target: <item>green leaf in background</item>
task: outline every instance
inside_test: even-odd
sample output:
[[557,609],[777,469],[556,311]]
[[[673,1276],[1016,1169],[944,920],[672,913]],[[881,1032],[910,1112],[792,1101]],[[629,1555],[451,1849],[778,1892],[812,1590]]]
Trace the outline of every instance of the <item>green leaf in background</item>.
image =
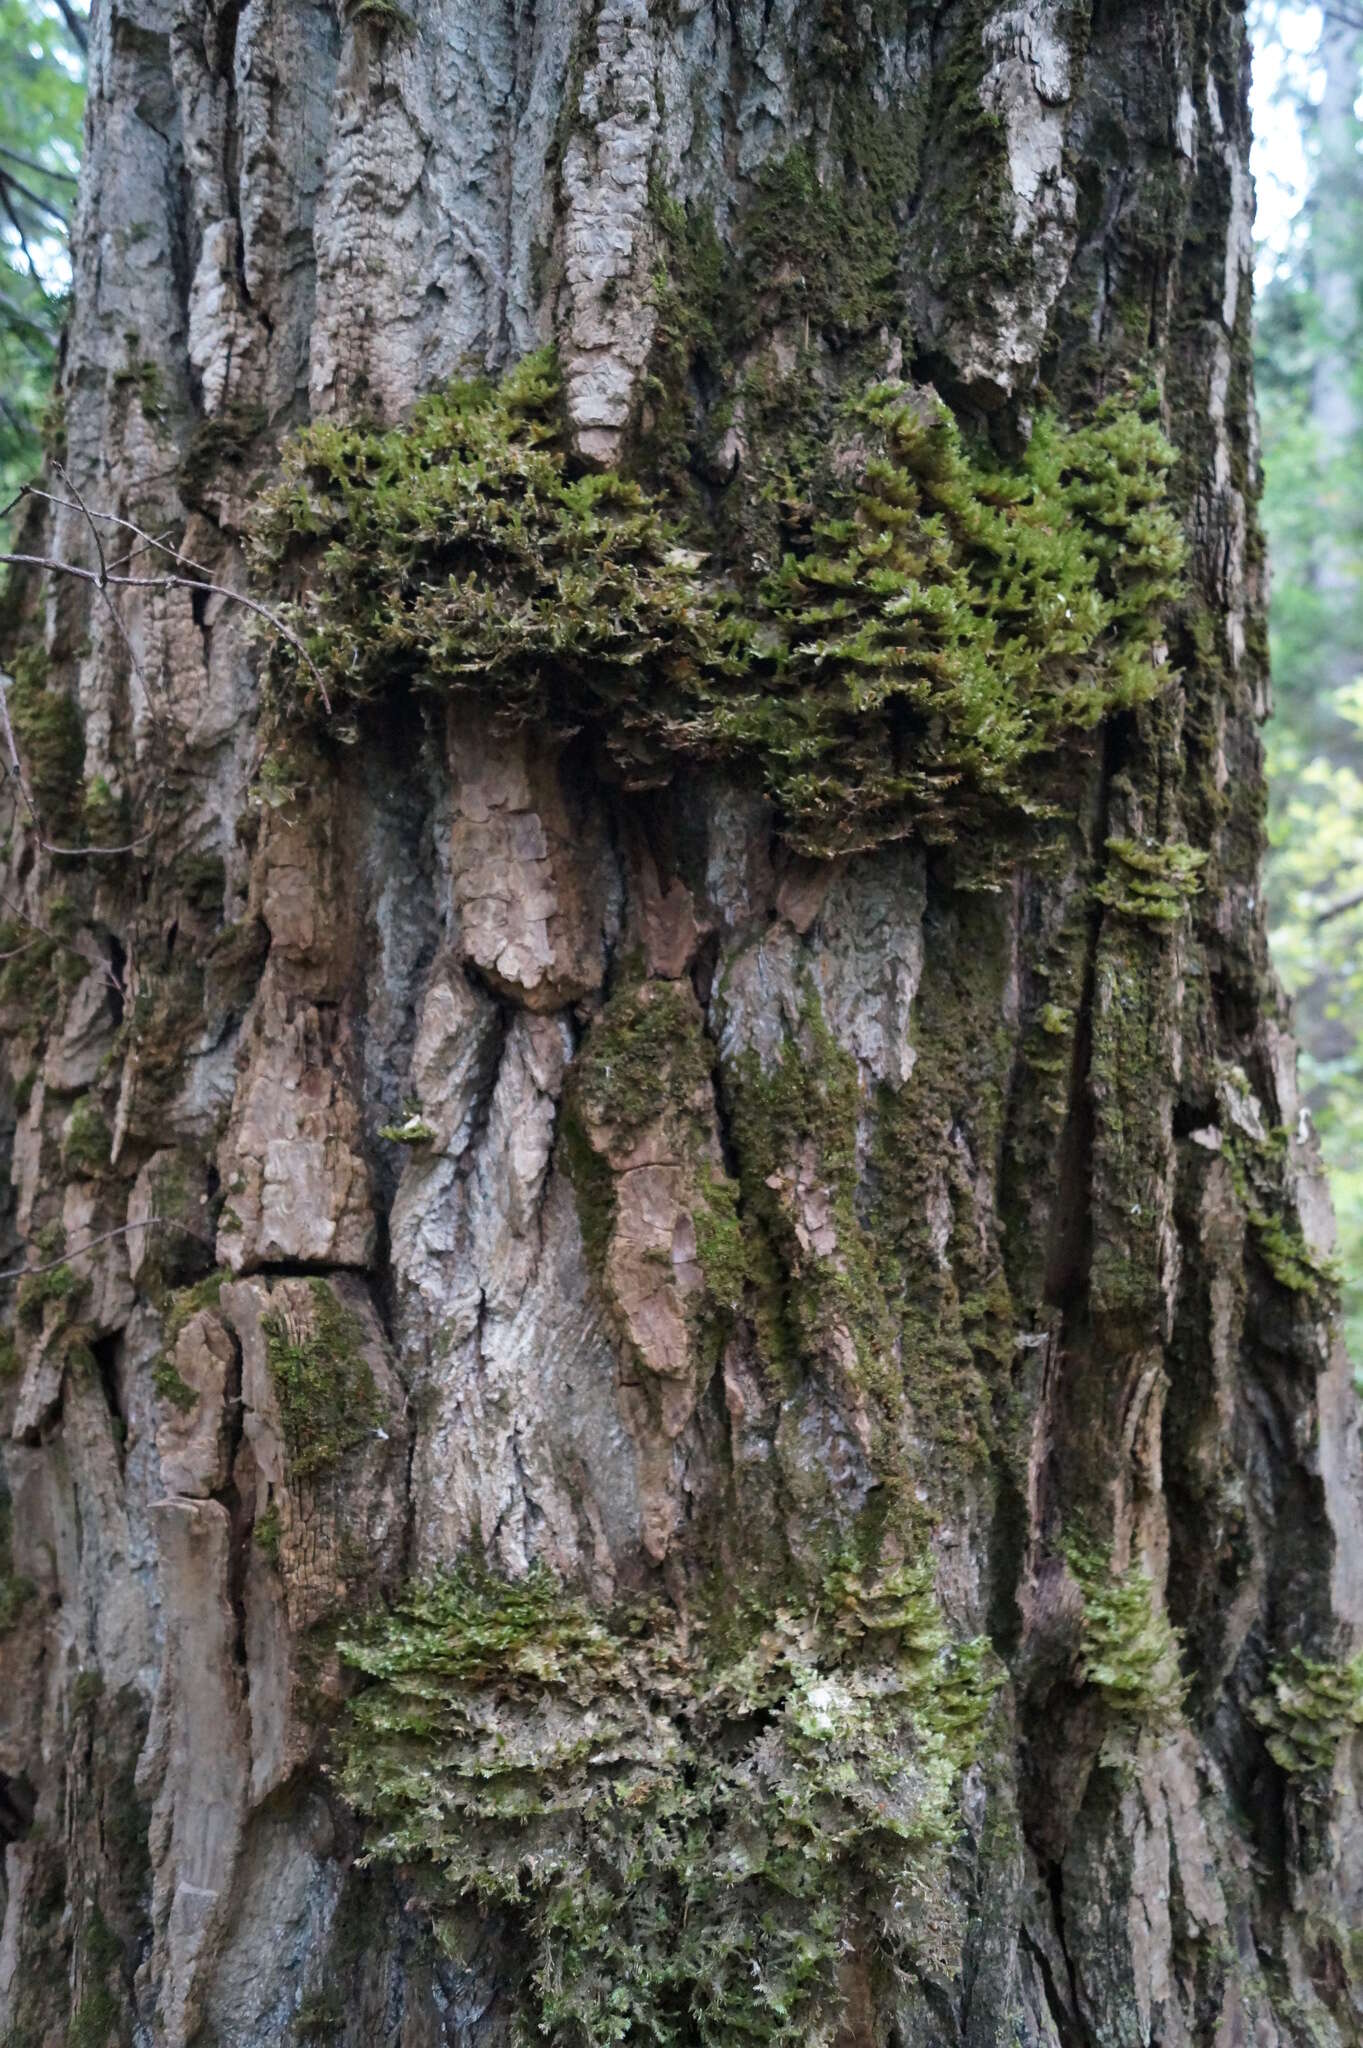
[[1255,356],[1265,482],[1261,510],[1273,573],[1270,633],[1276,712],[1268,730],[1271,851],[1266,875],[1274,962],[1295,999],[1303,1084],[1329,1169],[1338,1223],[1345,1334],[1356,1367],[1363,1366],[1363,160],[1363,128],[1355,111],[1363,75],[1363,36],[1356,21],[1297,6],[1269,5],[1257,9],[1256,46],[1263,57],[1274,43],[1299,51],[1319,32],[1316,54],[1295,66],[1295,102],[1306,152],[1308,188],[1288,243],[1259,294]]
[[75,197],[85,92],[85,24],[83,7],[57,0],[0,0],[0,505],[35,472],[41,458],[41,423],[50,399],[69,285],[68,227]]

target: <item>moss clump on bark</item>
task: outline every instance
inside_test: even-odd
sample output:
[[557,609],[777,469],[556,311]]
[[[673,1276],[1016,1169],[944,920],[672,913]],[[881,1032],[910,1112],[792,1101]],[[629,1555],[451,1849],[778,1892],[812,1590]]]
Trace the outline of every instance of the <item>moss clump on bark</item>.
[[[551,358],[529,357],[498,385],[466,384],[420,403],[407,427],[384,433],[317,422],[286,450],[284,479],[261,501],[254,530],[257,558],[276,578],[292,560],[305,579],[293,620],[336,708],[354,709],[395,685],[483,694],[502,718],[565,733],[590,725],[628,783],[664,780],[678,757],[730,759],[761,779],[793,844],[816,854],[846,851],[912,833],[947,840],[982,813],[1045,811],[1045,758],[1080,740],[1112,709],[1148,699],[1164,682],[1164,614],[1180,588],[1183,544],[1164,495],[1172,451],[1140,412],[1108,403],[1083,427],[1041,418],[1023,460],[1011,470],[971,459],[953,418],[931,393],[885,383],[850,404],[806,486],[811,514],[803,541],[770,573],[739,563],[734,581],[710,574],[703,553],[680,546],[661,501],[614,472],[579,474],[568,449]],[[315,710],[317,679],[282,639],[270,656],[276,689]]]
[[50,684],[46,655],[39,649],[27,648],[15,655],[9,699],[10,718],[29,786],[43,826],[48,833],[70,830],[78,820],[83,796],[84,733],[76,699]]
[[200,1398],[199,1393],[185,1382],[171,1359],[162,1358],[153,1369],[152,1382],[154,1390],[159,1397],[184,1413],[188,1413],[197,1405]]
[[190,1285],[177,1289],[167,1301],[164,1320],[164,1338],[168,1347],[172,1347],[180,1334],[194,1315],[205,1309],[217,1308],[222,1286],[229,1276],[219,1269]]
[[282,1314],[273,1311],[262,1318],[268,1364],[278,1400],[284,1438],[293,1477],[301,1480],[329,1470],[353,1447],[371,1435],[381,1419],[381,1405],[371,1369],[363,1352],[365,1333],[359,1318],[342,1304],[326,1281],[318,1277],[309,1283],[310,1304],[309,1327],[304,1331],[292,1330]]
[[1107,839],[1108,868],[1094,891],[1101,904],[1157,929],[1180,923],[1188,906],[1201,888],[1201,876],[1209,855],[1182,842],[1145,844],[1119,836]]
[[109,1168],[112,1138],[109,1127],[98,1105],[90,1095],[84,1095],[73,1105],[64,1125],[61,1144],[63,1169],[72,1176],[95,1177]]
[[1152,1583],[1147,1573],[1137,1565],[1115,1574],[1107,1557],[1087,1546],[1075,1545],[1066,1557],[1083,1597],[1080,1668],[1085,1683],[1095,1688],[1112,1715],[1145,1727],[1158,1727],[1176,1719],[1182,1708],[1185,1688],[1180,1669],[1180,1639],[1164,1613],[1154,1607]]
[[864,1106],[856,1060],[833,1039],[814,987],[808,986],[798,1033],[765,1062],[751,1049],[725,1062],[724,1075],[750,1258],[756,1326],[767,1358],[777,1367],[829,1370],[893,1403],[899,1389],[891,1329],[874,1250],[857,1213],[859,1120]]
[[1317,1660],[1296,1649],[1269,1670],[1269,1690],[1253,1703],[1253,1716],[1264,1731],[1270,1756],[1291,1777],[1322,1784],[1329,1779],[1340,1743],[1363,1730],[1363,1652],[1346,1661]]
[[954,1786],[977,1752],[992,1690],[982,1643],[950,1644],[925,1571],[903,1567],[878,1577],[836,1567],[812,1603],[753,1617],[744,1647],[723,1653],[651,1610],[597,1614],[540,1568],[511,1584],[469,1567],[420,1589],[340,1643],[342,1658],[369,1679],[339,1730],[342,1789],[369,1820],[368,1856],[406,1866],[435,1918],[467,1896],[506,1901],[522,1915],[533,1956],[523,2024],[573,2048],[632,2039],[738,2048],[738,2044],[832,2043],[840,2023],[839,1954],[852,1919],[874,1921],[889,1966],[943,1949],[942,1862],[956,1834]]
[[705,1343],[723,1325],[740,1300],[748,1271],[748,1258],[737,1206],[737,1189],[722,1169],[716,1136],[713,1086],[714,1050],[705,1032],[703,1016],[689,983],[650,979],[616,989],[594,1020],[574,1067],[563,1105],[560,1138],[563,1159],[572,1180],[586,1255],[597,1277],[604,1280],[618,1212],[616,1178],[646,1134],[654,1134],[656,1157],[685,1175],[704,1291],[690,1306],[693,1334]]
[[1281,1127],[1265,1128],[1243,1069],[1225,1065],[1219,1070],[1223,1147],[1237,1198],[1244,1209],[1256,1251],[1276,1283],[1326,1315],[1338,1307],[1339,1275],[1333,1261],[1316,1253],[1306,1240],[1288,1178],[1290,1134]]
[[12,1548],[12,1511],[8,1500],[0,1500],[0,1638],[11,1631],[17,1624],[36,1591],[31,1581],[14,1570]]

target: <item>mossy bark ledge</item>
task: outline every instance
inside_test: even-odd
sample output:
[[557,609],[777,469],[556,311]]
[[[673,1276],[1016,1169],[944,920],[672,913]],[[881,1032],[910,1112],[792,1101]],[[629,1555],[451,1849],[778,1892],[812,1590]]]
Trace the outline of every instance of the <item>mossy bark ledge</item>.
[[[68,474],[88,506],[163,537],[196,579],[252,593],[294,637],[202,586],[127,590],[117,623],[87,583],[15,580],[0,627],[33,816],[7,784],[0,989],[3,1264],[29,1267],[0,1314],[0,2040],[9,2048],[437,2047],[1352,2048],[1362,2037],[1363,1494],[1355,1397],[1333,1327],[1329,1224],[1261,923],[1263,596],[1248,358],[1250,218],[1244,17],[1222,0],[1107,10],[575,0],[560,3],[96,0],[88,154],[62,397]],[[33,511],[25,551],[95,566],[75,499]]]

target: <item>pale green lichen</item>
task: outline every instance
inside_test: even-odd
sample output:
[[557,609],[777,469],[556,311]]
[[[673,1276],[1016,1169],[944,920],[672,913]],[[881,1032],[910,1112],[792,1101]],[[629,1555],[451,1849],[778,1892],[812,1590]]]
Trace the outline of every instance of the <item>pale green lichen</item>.
[[930,393],[883,384],[844,410],[838,460],[825,448],[808,485],[809,531],[774,570],[712,576],[702,551],[680,545],[659,500],[616,473],[576,473],[549,356],[523,361],[498,385],[464,385],[422,402],[406,427],[381,434],[319,421],[286,449],[284,479],[260,503],[255,553],[270,574],[295,557],[308,574],[294,620],[315,668],[282,638],[271,649],[275,686],[316,710],[320,675],[336,708],[349,711],[395,686],[479,692],[503,720],[566,733],[588,724],[629,782],[656,782],[680,756],[733,759],[764,784],[793,843],[815,853],[843,852],[914,832],[948,839],[986,810],[1030,814],[1047,809],[1044,760],[1084,737],[1113,708],[1142,702],[1164,684],[1162,617],[1180,588],[1183,542],[1163,496],[1172,450],[1139,412],[1109,404],[1083,427],[1040,418],[1021,463],[1009,471],[969,457],[953,418]]
[[367,1856],[402,1865],[436,1920],[465,1896],[496,1899],[519,1912],[532,1948],[531,1986],[521,2015],[527,2041],[543,2033],[570,2048],[634,2039],[708,2047],[833,2042],[841,2016],[837,1965],[851,1916],[870,1916],[887,1961],[925,1960],[943,1937],[942,1864],[956,1832],[954,1787],[978,1750],[992,1689],[982,1643],[950,1644],[924,1570],[900,1568],[876,1577],[842,1565],[829,1573],[818,1598],[725,1629],[725,1649],[652,1609],[597,1614],[540,1568],[511,1584],[469,1567],[418,1589],[340,1643],[343,1659],[368,1678],[340,1731],[340,1784],[369,1822]]
[[1275,1761],[1290,1777],[1321,1782],[1329,1779],[1340,1744],[1363,1729],[1363,1651],[1345,1661],[1315,1659],[1295,1649],[1269,1669],[1269,1690],[1252,1704],[1253,1716],[1265,1733],[1268,1750]]

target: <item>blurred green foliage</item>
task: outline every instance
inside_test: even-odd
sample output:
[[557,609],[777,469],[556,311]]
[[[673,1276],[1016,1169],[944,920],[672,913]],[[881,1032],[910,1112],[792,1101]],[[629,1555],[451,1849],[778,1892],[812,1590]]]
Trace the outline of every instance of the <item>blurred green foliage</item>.
[[50,402],[69,286],[68,229],[75,198],[85,92],[85,8],[55,0],[0,0],[0,506],[34,473],[40,461],[42,423]]
[[[1268,729],[1271,853],[1266,877],[1275,962],[1296,1003],[1304,1088],[1330,1171],[1337,1215],[1346,1335],[1356,1367],[1363,1366],[1363,156],[1363,128],[1351,106],[1363,81],[1363,37],[1326,22],[1313,89],[1298,101],[1311,182],[1293,237],[1259,298],[1255,360],[1266,480],[1261,509],[1272,568],[1270,631],[1276,711]],[[1272,36],[1290,10],[1268,8],[1260,16],[1259,36]]]

